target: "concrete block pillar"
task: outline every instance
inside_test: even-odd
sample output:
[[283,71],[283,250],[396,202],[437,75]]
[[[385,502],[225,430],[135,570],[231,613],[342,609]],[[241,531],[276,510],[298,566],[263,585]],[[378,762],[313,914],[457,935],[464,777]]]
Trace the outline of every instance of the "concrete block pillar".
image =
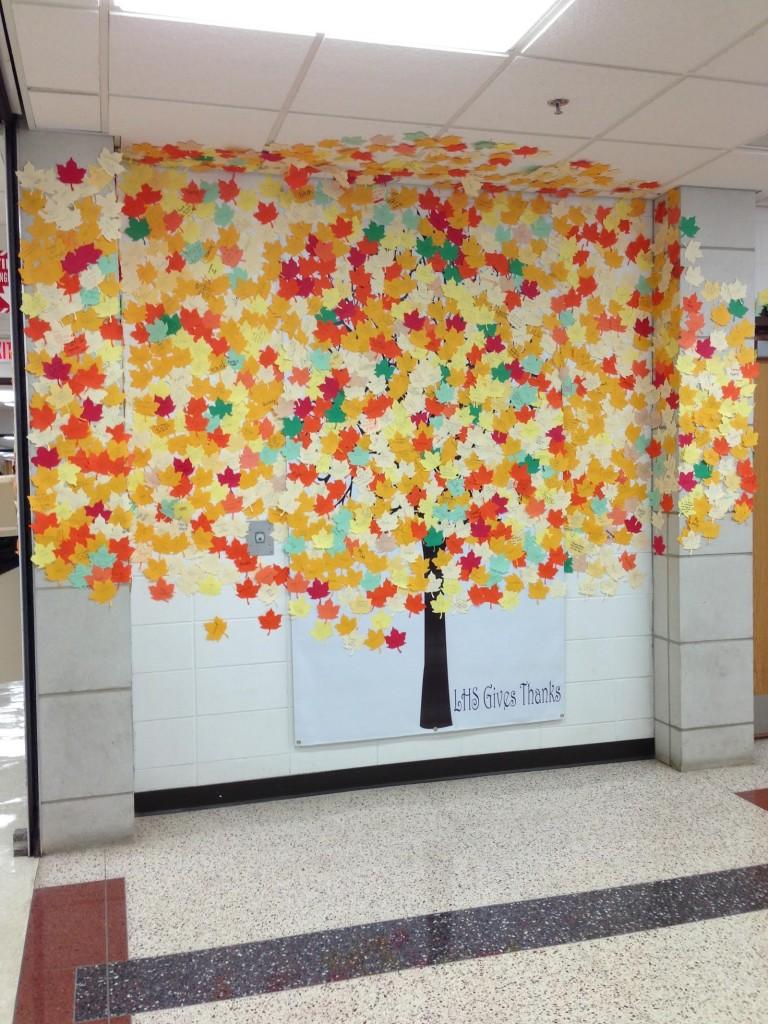
[[[133,830],[133,737],[131,691],[130,606],[128,587],[121,587],[115,600],[106,606],[92,602],[86,589],[49,582],[36,570],[34,596],[38,714],[38,753],[40,796],[41,845],[43,853],[122,838]],[[107,136],[21,131],[19,138],[19,167],[29,162],[38,169],[52,169],[72,158],[82,167],[95,163],[103,148],[112,149],[112,138]],[[34,392],[35,378],[28,377],[29,392]],[[22,216],[21,229],[23,239],[26,225]]]
[[[719,535],[688,551],[677,542],[686,524],[678,508],[682,493],[676,494],[673,509],[655,516],[664,551],[653,556],[654,594],[654,634],[655,730],[657,759],[683,770],[750,762],[753,750],[752,521],[737,523],[729,516],[718,521]],[[679,302],[694,294],[702,301],[706,323],[701,336],[709,334],[708,308],[713,302],[703,282],[744,283],[749,287],[743,301],[750,311],[753,306],[755,196],[752,192],[684,187],[680,191],[680,217],[695,219],[695,241],[700,247],[700,275],[683,273],[679,279]],[[683,464],[679,448],[669,456],[673,476],[692,467]],[[681,385],[697,386],[683,371]],[[679,330],[673,313],[665,327]]]

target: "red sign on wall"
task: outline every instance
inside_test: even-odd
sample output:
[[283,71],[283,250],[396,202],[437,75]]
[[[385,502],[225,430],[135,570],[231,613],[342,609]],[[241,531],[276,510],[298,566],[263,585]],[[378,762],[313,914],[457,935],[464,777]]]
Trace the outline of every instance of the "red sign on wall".
[[7,251],[0,251],[0,314],[6,313],[10,311],[9,294],[9,282],[8,255]]
[[0,362],[5,361],[12,361],[12,345],[10,340],[0,339]]

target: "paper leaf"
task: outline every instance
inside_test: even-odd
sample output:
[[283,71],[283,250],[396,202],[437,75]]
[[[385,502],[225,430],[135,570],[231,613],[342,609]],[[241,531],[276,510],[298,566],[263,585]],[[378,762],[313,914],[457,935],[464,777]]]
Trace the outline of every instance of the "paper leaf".
[[83,183],[86,173],[86,168],[80,167],[71,157],[63,164],[57,164],[56,168],[58,180],[65,184],[74,185]]
[[279,629],[282,624],[282,614],[276,613],[273,609],[269,609],[257,618],[262,629],[269,633]]
[[217,616],[212,619],[204,623],[207,641],[220,642],[227,634],[227,625],[226,621]]

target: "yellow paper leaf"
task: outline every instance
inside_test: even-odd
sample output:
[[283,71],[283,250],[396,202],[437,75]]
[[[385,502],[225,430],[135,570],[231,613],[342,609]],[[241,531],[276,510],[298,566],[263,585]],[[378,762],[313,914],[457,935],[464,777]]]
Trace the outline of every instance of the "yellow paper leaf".
[[217,616],[212,619],[204,623],[205,628],[208,641],[218,642],[227,635],[227,625],[226,621]]
[[117,594],[117,586],[112,580],[96,580],[93,585],[90,595],[90,599],[96,603],[103,604],[111,602]]

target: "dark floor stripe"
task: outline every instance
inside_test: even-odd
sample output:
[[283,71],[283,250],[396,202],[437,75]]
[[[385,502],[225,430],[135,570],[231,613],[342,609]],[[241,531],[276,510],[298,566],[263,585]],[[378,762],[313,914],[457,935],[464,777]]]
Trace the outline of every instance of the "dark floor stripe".
[[[112,1014],[122,1015],[217,1001],[517,951],[590,940],[768,909],[768,864],[588,892],[418,916],[199,951],[112,963],[108,970],[109,1003]],[[77,969],[75,1021],[84,1022],[105,1017],[104,964]]]

